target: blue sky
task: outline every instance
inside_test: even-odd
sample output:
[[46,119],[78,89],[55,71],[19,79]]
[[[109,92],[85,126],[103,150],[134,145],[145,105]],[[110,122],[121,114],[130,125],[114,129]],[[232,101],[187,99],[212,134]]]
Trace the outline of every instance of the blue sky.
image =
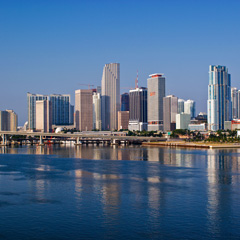
[[184,99],[192,99],[196,101],[197,111],[206,111],[208,76],[208,68],[210,64],[227,66],[232,76],[232,86],[240,87],[240,78],[238,70],[240,51],[240,1],[193,1],[175,0],[157,1],[117,1],[35,0],[10,0],[6,1],[0,0],[0,79],[1,83],[0,94],[0,110],[13,109],[19,116],[19,125],[27,121],[27,92],[47,94],[55,93],[70,94],[74,104],[74,90],[84,87],[80,84],[101,85],[102,70],[105,63],[119,62],[121,70],[121,92],[125,92],[127,87],[134,87],[137,69],[139,73],[139,86],[146,86],[148,75],[157,72],[164,73],[166,77],[166,94],[172,94]]

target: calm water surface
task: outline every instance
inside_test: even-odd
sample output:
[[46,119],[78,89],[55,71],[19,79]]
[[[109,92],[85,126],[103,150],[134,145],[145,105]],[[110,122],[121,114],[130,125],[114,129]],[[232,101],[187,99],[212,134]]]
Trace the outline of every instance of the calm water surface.
[[240,150],[195,150],[146,147],[126,147],[56,146],[0,148],[0,239],[240,239]]

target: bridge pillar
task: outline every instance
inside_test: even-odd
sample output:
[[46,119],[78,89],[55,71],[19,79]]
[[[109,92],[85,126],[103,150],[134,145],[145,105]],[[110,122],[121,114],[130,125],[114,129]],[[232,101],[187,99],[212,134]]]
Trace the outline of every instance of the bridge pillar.
[[43,146],[44,145],[42,140],[42,136],[40,134],[39,146]]
[[2,134],[2,146],[6,146],[7,144],[7,139],[5,134]]
[[82,142],[80,141],[80,137],[78,137],[77,136],[75,145],[82,145]]
[[118,143],[116,139],[112,139],[112,141],[111,145],[118,145]]

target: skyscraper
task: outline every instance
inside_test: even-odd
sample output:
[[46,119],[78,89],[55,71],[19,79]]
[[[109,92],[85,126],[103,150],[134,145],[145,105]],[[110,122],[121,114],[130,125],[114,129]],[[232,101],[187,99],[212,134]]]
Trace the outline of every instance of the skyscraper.
[[103,71],[101,86],[102,98],[102,129],[105,130],[113,130],[117,129],[118,124],[117,123],[117,112],[120,111],[120,64],[118,63],[111,63],[105,65]]
[[90,88],[89,90],[76,90],[75,93],[75,126],[77,130],[84,131],[91,131],[93,128],[93,98],[92,96],[93,92]]
[[178,113],[180,113],[184,112],[184,104],[185,100],[181,99],[178,99]]
[[195,108],[195,102],[194,100],[190,100],[190,99],[184,102],[184,113],[190,114],[191,118],[191,119],[195,117],[195,111],[196,113]]
[[232,119],[237,119],[238,117],[238,101],[239,95],[238,97],[238,92],[237,88],[233,87],[231,89],[231,94],[232,110]]
[[129,111],[129,94],[127,93],[123,93],[121,96],[121,111]]
[[163,130],[163,97],[165,97],[165,77],[163,77],[163,74],[157,73],[155,74],[149,75],[149,77],[147,81],[148,89],[148,130],[150,131],[154,131]]
[[35,130],[36,126],[36,101],[41,100],[47,100],[48,98],[48,96],[46,95],[35,94],[27,93],[28,109],[28,129],[31,130]]
[[40,100],[36,101],[36,129],[37,131],[46,132],[51,132],[52,128],[52,109],[51,105],[52,105],[50,101],[48,100]]
[[147,130],[147,88],[140,87],[142,88],[137,88],[129,91],[129,124],[128,129],[131,131],[136,130],[140,131]]
[[70,116],[71,112],[70,105],[70,95],[66,94],[52,94],[51,96],[50,94],[50,99],[52,107],[52,124],[57,125],[70,125]]
[[163,98],[163,117],[164,131],[172,131],[176,129],[176,115],[178,112],[178,98],[173,95],[170,95]]
[[228,69],[224,66],[214,65],[210,65],[209,70],[209,74],[208,97],[208,102],[207,106],[208,112],[208,129],[211,130],[215,131],[220,129],[224,129],[224,121],[230,121],[231,119],[231,77],[229,73],[228,75]]
[[101,130],[102,129],[101,112],[101,94],[99,93],[94,92],[93,95],[93,129]]
[[18,119],[17,114],[12,110],[7,110],[5,111],[0,111],[0,131],[17,131]]

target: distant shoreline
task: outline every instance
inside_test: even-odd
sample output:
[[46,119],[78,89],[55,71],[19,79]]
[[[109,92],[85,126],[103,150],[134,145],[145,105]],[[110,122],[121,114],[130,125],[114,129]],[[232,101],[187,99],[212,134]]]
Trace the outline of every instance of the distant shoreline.
[[165,142],[143,142],[142,145],[145,146],[160,146],[175,147],[194,148],[202,148],[209,149],[234,148],[240,148],[240,143],[221,143],[211,142],[207,143],[199,142],[182,142],[172,141],[169,141]]

